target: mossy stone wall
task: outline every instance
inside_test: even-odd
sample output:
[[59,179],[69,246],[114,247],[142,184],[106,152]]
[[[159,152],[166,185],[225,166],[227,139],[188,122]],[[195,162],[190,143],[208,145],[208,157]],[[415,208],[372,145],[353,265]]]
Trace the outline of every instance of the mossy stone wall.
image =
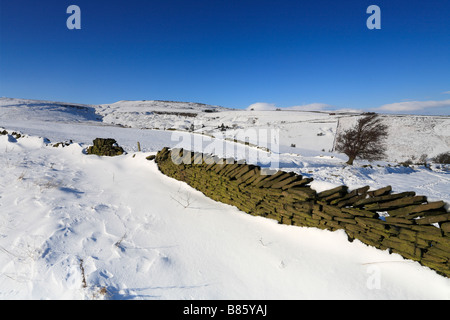
[[93,142],[93,146],[88,147],[87,152],[87,154],[93,154],[101,156],[116,156],[124,154],[125,152],[123,148],[117,145],[117,143],[115,139],[107,138],[106,139],[102,138],[96,138]]
[[[222,163],[215,157],[185,150],[164,148],[156,154],[155,160],[160,171],[168,176],[187,183],[214,200],[235,206],[246,213],[276,220],[282,224],[319,228],[333,231],[344,229],[350,241],[357,239],[368,245],[384,250],[397,253],[408,259],[417,261],[444,276],[450,277],[450,213],[446,211],[444,201],[428,202],[426,197],[410,192],[393,194],[390,186],[370,191],[368,186],[349,191],[347,186],[341,186],[318,193],[308,185],[313,180],[291,172],[280,171],[267,176],[262,168],[224,158]],[[388,216],[381,220],[378,212],[387,212]]]

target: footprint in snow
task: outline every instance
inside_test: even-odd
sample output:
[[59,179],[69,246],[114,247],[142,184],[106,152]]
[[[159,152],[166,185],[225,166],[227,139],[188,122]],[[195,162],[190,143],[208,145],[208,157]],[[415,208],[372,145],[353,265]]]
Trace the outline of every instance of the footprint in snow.
[[114,275],[110,272],[107,270],[103,269],[99,272],[99,276],[100,276],[105,279],[108,279],[114,277]]
[[103,212],[109,210],[111,207],[109,205],[103,204],[99,204],[95,206],[92,209],[97,212]]

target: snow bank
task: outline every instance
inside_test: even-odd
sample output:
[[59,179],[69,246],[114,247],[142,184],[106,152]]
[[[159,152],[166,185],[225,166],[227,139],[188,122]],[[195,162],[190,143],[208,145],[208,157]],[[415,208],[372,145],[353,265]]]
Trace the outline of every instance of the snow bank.
[[130,154],[113,158],[105,158],[83,154],[83,147],[78,144],[56,148],[39,144],[40,139],[9,141],[4,135],[0,140],[0,150],[6,150],[1,160],[2,172],[0,183],[0,299],[448,299],[449,280],[418,264],[367,246],[357,241],[349,243],[344,233],[279,225],[267,219],[249,216],[230,206],[215,202],[185,185],[161,174],[154,163],[146,160],[147,153]]

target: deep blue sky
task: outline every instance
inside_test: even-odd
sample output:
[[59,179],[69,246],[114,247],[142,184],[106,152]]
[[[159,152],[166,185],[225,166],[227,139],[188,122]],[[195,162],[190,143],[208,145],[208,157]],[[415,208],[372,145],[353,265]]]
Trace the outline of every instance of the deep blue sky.
[[[417,101],[429,105],[439,106],[438,113],[450,114],[450,1],[359,0],[353,1],[298,0],[294,1],[238,0],[126,0],[115,1],[93,0],[44,0],[40,1],[0,0],[0,96],[96,104],[127,100],[171,100],[200,102],[236,108],[245,108],[256,102],[264,102],[286,107],[317,103],[332,105],[338,108],[371,109],[385,105]],[[381,30],[370,30],[366,28],[367,6],[375,4],[381,8]],[[81,8],[81,30],[68,30],[66,8],[74,3]],[[433,109],[420,110],[425,113]]]

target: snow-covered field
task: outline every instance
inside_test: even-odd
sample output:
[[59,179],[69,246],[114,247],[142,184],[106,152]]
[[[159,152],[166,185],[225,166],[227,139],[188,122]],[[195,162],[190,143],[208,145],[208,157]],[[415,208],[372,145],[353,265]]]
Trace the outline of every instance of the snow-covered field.
[[[450,180],[448,167],[432,165],[431,170],[422,166],[408,168],[385,162],[368,163],[360,161],[353,167],[344,166],[345,156],[331,152],[339,116],[322,113],[273,111],[238,111],[203,105],[160,102],[159,109],[131,102],[98,106],[87,106],[15,99],[0,99],[0,130],[19,131],[26,136],[18,139],[10,135],[0,135],[1,168],[0,181],[0,299],[450,299],[450,280],[419,264],[365,245],[356,240],[350,244],[344,232],[285,226],[264,218],[250,216],[231,206],[216,202],[184,184],[160,174],[155,163],[144,158],[166,146],[190,146],[195,137],[203,137],[207,141],[193,147],[201,149],[212,140],[239,159],[251,150],[279,160],[279,168],[314,177],[313,187],[319,191],[342,184],[354,188],[366,185],[376,188],[392,185],[394,192],[411,191],[450,203]],[[278,153],[265,151],[230,141],[239,129],[279,129]],[[86,155],[83,150],[97,137],[114,138],[129,154],[113,158]],[[436,123],[430,136],[449,136],[449,118],[432,118]],[[196,133],[142,128],[190,129],[192,123]],[[54,148],[51,143],[70,140],[75,142],[69,146]],[[197,117],[170,114],[166,112],[195,112]],[[230,128],[224,133],[216,128],[223,123]],[[436,150],[449,149],[439,140]],[[142,152],[137,152],[137,141],[141,144]]]

